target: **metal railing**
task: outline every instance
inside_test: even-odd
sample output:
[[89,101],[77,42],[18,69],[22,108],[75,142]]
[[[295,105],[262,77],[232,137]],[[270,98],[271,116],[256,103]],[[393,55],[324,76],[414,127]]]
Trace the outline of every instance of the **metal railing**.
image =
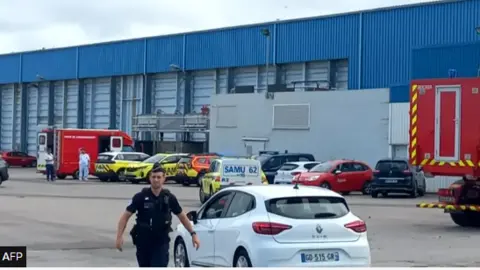
[[132,128],[134,132],[142,132],[165,133],[186,133],[184,132],[197,133],[208,132],[209,126],[209,115],[195,114],[182,115],[172,114],[150,114],[148,115],[139,115],[133,118],[133,124]]

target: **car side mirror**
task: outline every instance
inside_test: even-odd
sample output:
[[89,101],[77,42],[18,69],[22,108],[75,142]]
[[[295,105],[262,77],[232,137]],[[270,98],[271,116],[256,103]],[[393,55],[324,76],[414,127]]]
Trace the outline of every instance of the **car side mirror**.
[[196,211],[191,211],[187,213],[187,215],[188,219],[194,223],[195,225],[198,221],[198,215]]
[[336,175],[343,173],[339,170],[335,170],[334,173]]

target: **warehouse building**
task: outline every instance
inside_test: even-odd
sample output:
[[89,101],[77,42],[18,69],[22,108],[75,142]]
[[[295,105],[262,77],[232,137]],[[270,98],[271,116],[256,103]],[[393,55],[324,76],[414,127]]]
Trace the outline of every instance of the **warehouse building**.
[[[475,30],[480,24],[480,0],[461,0],[436,2],[363,11],[338,15],[268,23],[172,35],[55,49],[0,55],[0,77],[1,105],[0,150],[17,149],[34,154],[36,150],[37,131],[46,127],[122,129],[141,141],[158,140],[158,134],[138,132],[139,115],[179,116],[201,111],[202,106],[209,105],[211,111],[210,136],[199,131],[186,135],[175,128],[161,128],[161,141],[204,141],[210,137],[210,150],[250,153],[261,149],[299,151],[309,151],[315,145],[317,158],[350,157],[364,159],[370,163],[387,155],[406,156],[408,141],[408,83],[413,78],[448,76],[449,70],[459,76],[477,76],[479,47],[475,43],[479,38]],[[348,138],[357,138],[356,144],[346,142]]]

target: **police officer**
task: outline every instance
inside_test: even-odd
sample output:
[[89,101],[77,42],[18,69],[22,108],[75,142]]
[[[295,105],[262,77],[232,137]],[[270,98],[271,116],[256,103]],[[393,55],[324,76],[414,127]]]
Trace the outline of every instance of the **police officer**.
[[198,237],[194,231],[191,223],[182,209],[176,197],[166,189],[162,188],[166,178],[164,169],[160,167],[155,167],[150,174],[150,188],[145,188],[140,192],[134,195],[132,200],[119,220],[116,241],[116,248],[122,252],[124,232],[129,219],[134,213],[137,213],[136,223],[131,232],[132,239],[137,250],[136,255],[139,267],[167,267],[169,259],[169,246],[170,242],[169,233],[172,231],[171,226],[171,213],[175,214],[192,236],[192,242],[194,247],[198,249],[200,245]]

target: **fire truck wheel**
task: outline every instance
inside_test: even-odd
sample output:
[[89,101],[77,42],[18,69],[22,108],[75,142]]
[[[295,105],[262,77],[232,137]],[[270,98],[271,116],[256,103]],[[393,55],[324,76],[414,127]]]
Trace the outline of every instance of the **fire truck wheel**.
[[79,179],[79,171],[78,170],[74,172],[72,176],[74,180],[75,179]]
[[62,180],[66,178],[66,175],[62,174],[57,174],[56,176],[57,178]]
[[466,212],[462,213],[450,213],[451,218],[454,223],[462,227],[480,227],[480,213],[470,212]]

